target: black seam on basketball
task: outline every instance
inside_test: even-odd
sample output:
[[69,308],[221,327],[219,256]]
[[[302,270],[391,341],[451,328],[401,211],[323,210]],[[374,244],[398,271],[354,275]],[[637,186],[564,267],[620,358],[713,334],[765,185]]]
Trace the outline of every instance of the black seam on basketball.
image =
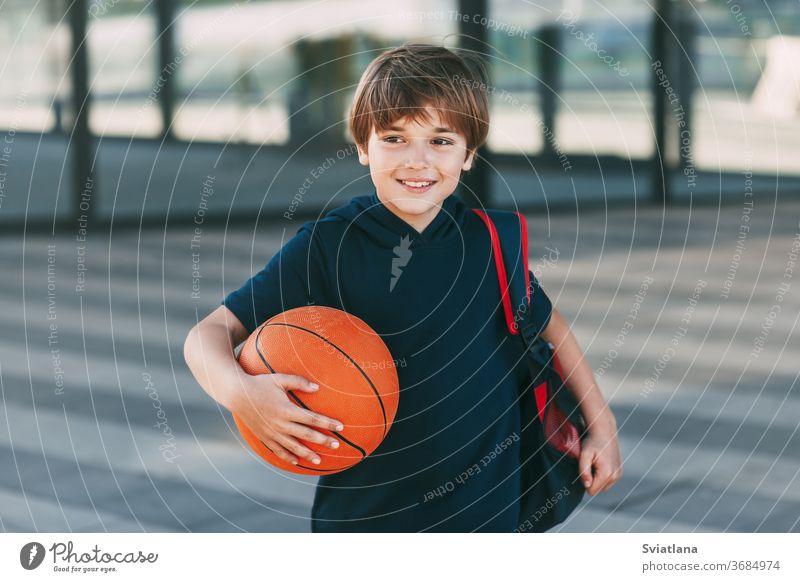
[[[281,326],[290,327],[301,330],[316,336],[331,345],[349,359],[358,371],[362,374],[369,384],[376,396],[380,405],[383,417],[383,432],[385,437],[387,430],[387,421],[385,408],[381,396],[377,390],[369,377],[353,359],[345,352],[335,344],[324,337],[312,331],[302,327],[287,323],[265,323],[262,328],[269,326]],[[267,365],[259,350],[259,354],[266,365]],[[256,345],[258,350],[258,341]]]
[[[334,434],[347,444],[358,451],[363,457],[367,456],[366,452],[360,447],[346,438],[342,436],[339,432],[335,431],[330,431]],[[288,391],[288,395],[292,398],[301,406],[307,410],[312,411],[296,394]]]
[[[264,365],[272,374],[274,370],[270,365],[261,351],[260,346],[260,336],[266,326],[271,324],[265,324],[259,329],[255,343],[256,352]],[[363,457],[367,456],[366,451],[345,437],[337,431],[330,431],[352,448],[358,451]],[[296,401],[301,406],[305,409],[311,411],[311,410],[298,396],[291,391],[287,391],[287,395]],[[331,471],[338,471],[342,469],[321,469],[298,464],[297,466],[305,469],[322,472]],[[345,352],[330,342],[328,342],[350,359]],[[362,371],[373,390],[376,390],[367,376]],[[376,394],[383,410],[383,405],[379,394]],[[286,324],[287,326],[296,327],[305,331],[309,331],[304,329],[290,324]],[[386,431],[385,424],[385,411],[384,414],[384,435]],[[354,362],[352,363],[361,371],[357,364]],[[271,450],[261,441],[260,441],[267,449]],[[317,336],[324,340],[321,336]]]
[[[255,345],[257,354],[267,369],[272,373],[274,373],[273,368],[268,363],[265,357],[260,350],[260,336],[265,326],[262,326],[257,335]],[[325,469],[306,466],[299,463],[295,466],[308,470],[320,472],[335,472],[343,469]],[[364,457],[366,456],[365,452],[361,449],[337,433],[333,433],[336,434],[344,441],[360,451]],[[291,392],[287,392],[288,395],[295,398],[299,403],[301,405],[308,410],[311,410]],[[277,457],[278,455],[269,447],[265,443],[259,439],[259,441],[263,446]]]
[[[311,470],[322,472],[339,471],[343,469],[324,469],[312,467],[305,466],[298,463],[296,466],[306,469]],[[271,452],[276,456],[278,456],[271,448],[266,445],[263,441],[259,440],[260,443]]]
[[262,326],[259,330],[256,338],[255,345],[256,351],[262,362],[271,373],[275,373],[273,368],[269,365],[266,359],[262,353],[260,347],[260,336],[266,326]]
[[[265,326],[262,326],[257,335],[255,345],[257,354],[267,369],[272,373],[274,373],[273,368],[268,363],[265,357],[260,350],[260,335]],[[296,466],[309,470],[324,472],[338,471],[341,469],[323,469],[302,465],[298,463]],[[268,450],[276,456],[278,456],[275,452],[262,441],[259,438],[259,442]],[[293,396],[292,392],[287,392],[289,396]],[[309,408],[304,406],[307,410]]]

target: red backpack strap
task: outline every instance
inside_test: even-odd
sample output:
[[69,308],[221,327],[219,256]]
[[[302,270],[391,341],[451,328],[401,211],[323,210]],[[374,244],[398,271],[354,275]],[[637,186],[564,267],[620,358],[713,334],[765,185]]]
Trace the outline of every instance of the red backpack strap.
[[506,322],[509,332],[513,335],[519,334],[518,315],[515,311],[522,303],[523,299],[529,306],[530,302],[530,277],[528,267],[528,241],[526,220],[520,212],[472,209],[484,223],[489,232]]

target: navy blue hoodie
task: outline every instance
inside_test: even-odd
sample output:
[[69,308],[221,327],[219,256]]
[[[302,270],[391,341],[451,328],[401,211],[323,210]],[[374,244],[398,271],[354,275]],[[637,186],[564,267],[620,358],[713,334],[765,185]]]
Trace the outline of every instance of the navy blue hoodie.
[[[448,196],[434,220],[420,233],[386,208],[374,193],[358,197],[316,221],[305,223],[261,271],[223,301],[249,331],[279,312],[313,303],[344,310],[364,320],[382,337],[396,361],[401,393],[395,421],[382,444],[368,457],[349,470],[320,477],[312,510],[312,532],[464,532],[473,531],[510,532],[518,525],[520,412],[517,403],[519,386],[528,376],[518,343],[511,340],[505,322],[488,231],[478,217],[455,195]],[[552,305],[531,274],[534,286],[532,313],[543,329],[549,320]]]

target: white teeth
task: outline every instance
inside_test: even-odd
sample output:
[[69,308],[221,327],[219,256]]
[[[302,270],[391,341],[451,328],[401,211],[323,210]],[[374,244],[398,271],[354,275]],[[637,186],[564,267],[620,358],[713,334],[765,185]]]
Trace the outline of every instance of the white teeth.
[[432,182],[418,182],[406,181],[402,181],[403,183],[416,188],[429,186],[430,185],[434,183]]

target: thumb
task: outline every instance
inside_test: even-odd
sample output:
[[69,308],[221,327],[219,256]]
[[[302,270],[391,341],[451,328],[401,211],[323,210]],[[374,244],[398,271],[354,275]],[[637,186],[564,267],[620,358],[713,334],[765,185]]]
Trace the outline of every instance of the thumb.
[[276,384],[285,390],[298,390],[312,393],[318,391],[319,385],[301,376],[289,374],[273,374]]
[[579,462],[579,472],[581,480],[585,488],[589,488],[592,483],[592,455],[585,451],[580,455]]

